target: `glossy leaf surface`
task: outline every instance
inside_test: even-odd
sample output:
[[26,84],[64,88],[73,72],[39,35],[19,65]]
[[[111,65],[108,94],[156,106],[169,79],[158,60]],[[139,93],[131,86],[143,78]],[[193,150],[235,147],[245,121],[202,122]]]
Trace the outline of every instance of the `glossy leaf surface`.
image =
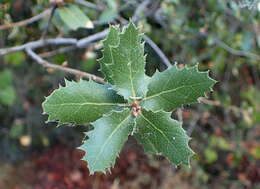
[[165,156],[173,163],[177,165],[182,164],[189,165],[189,159],[194,153],[188,145],[189,138],[179,122],[170,118],[171,113],[163,112],[165,111],[160,111],[156,113],[149,111],[143,110],[140,116],[136,119],[137,127],[137,139],[144,147],[147,152],[153,153],[157,153],[161,154]]
[[148,87],[148,91],[143,103],[144,108],[154,111],[162,110],[167,111],[171,111],[179,107],[183,104],[188,104],[195,103],[199,97],[205,96],[205,93],[211,91],[213,85],[217,82],[208,76],[208,72],[199,72],[197,66],[189,67],[185,67],[182,69],[178,69],[176,65],[163,72],[156,72],[151,79]]
[[102,118],[96,121],[92,125],[94,126],[94,130],[87,133],[88,138],[80,148],[88,153],[82,159],[87,161],[91,174],[97,171],[105,172],[111,168],[115,163],[115,161],[119,154],[124,144],[128,138],[128,136],[132,131],[134,125],[134,121],[129,109],[127,109],[121,112],[115,112],[115,111],[108,115],[103,116]]
[[48,121],[53,121],[58,120],[59,124],[70,123],[82,124],[94,121],[100,118],[103,114],[108,113],[112,110],[118,108],[118,103],[123,102],[122,98],[113,91],[110,86],[98,84],[92,81],[87,81],[81,80],[80,82],[66,81],[66,87],[61,87],[53,92],[50,96],[46,98],[45,102],[43,104],[43,111],[49,115]]

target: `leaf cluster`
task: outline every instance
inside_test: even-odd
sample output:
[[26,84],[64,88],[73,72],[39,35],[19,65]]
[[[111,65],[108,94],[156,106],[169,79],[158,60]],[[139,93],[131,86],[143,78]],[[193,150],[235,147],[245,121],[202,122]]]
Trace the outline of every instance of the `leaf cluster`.
[[188,145],[190,139],[182,127],[181,123],[171,118],[171,111],[179,107],[183,104],[187,104],[194,103],[207,92],[211,91],[215,81],[208,76],[208,72],[199,72],[197,65],[192,67],[180,69],[175,65],[163,72],[156,72],[152,77],[148,77],[145,73],[146,56],[144,54],[144,44],[142,41],[142,35],[131,21],[128,26],[124,27],[122,31],[117,26],[111,26],[109,33],[104,41],[103,57],[99,60],[101,65],[101,70],[108,84],[99,84],[92,81],[86,81],[82,80],[78,82],[66,81],[66,86],[56,90],[47,98],[43,104],[44,113],[50,114],[48,121],[58,120],[59,124],[72,123],[78,124],[91,123],[94,129],[86,134],[89,140],[85,140],[80,148],[88,153],[82,159],[87,161],[91,173],[98,171],[104,172],[110,169],[115,163],[115,161],[129,135],[133,135],[137,140],[143,146],[145,151],[154,154],[161,154],[166,157],[173,163],[177,165],[182,164],[189,165],[189,159],[194,153]]

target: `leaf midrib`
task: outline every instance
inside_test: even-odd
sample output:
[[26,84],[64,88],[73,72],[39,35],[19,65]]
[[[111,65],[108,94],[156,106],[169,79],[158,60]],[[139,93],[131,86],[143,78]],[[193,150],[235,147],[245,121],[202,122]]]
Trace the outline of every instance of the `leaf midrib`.
[[163,131],[159,129],[150,121],[142,114],[140,114],[146,122],[148,122],[153,128],[161,133],[167,140],[170,144],[174,145],[168,138],[164,133]]
[[136,93],[134,87],[133,81],[132,70],[132,63],[130,60],[129,65],[130,63],[129,68],[129,73],[130,71],[129,77],[131,85],[131,89],[133,97],[135,98],[136,97]]
[[105,147],[109,141],[113,136],[120,128],[123,123],[130,118],[131,114],[130,114],[122,121],[121,121],[115,129],[109,136],[106,140],[104,144],[102,145],[101,149],[96,157],[96,159],[93,164],[93,166],[94,168],[96,164],[98,159],[100,158],[98,157],[102,154]]
[[71,103],[55,104],[48,104],[48,106],[83,106],[87,105],[102,106],[118,106],[121,104],[113,103],[97,103],[88,102],[84,103]]
[[188,87],[192,87],[206,83],[208,83],[208,81],[204,81],[206,82],[202,82],[190,85],[185,85],[172,89],[164,91],[158,93],[144,98],[143,100],[147,100],[161,95],[168,93],[174,92],[183,88]]
[[[149,122],[149,118],[148,120],[143,114],[139,114],[144,118],[144,120],[148,122],[152,127],[153,128],[161,133],[166,139],[173,147],[174,148],[178,151],[180,150],[174,146],[177,144],[172,143],[171,139],[170,141],[169,139],[164,133],[164,132],[156,127],[156,125],[154,125],[150,120]],[[180,160],[182,161],[178,163],[180,163],[184,160]],[[158,152],[160,151],[158,150],[157,150]]]

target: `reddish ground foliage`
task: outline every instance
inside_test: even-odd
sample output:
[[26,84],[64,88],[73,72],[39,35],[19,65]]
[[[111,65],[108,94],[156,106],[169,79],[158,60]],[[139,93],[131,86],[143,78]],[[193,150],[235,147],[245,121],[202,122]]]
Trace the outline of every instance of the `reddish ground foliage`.
[[[7,187],[11,189],[27,189],[31,188],[36,189],[94,189],[96,188],[101,189],[118,188],[118,184],[122,188],[137,188],[133,185],[143,188],[150,188],[151,184],[156,185],[160,182],[158,168],[150,165],[148,159],[143,153],[139,153],[128,148],[123,151],[115,166],[109,174],[105,175],[101,173],[97,173],[93,175],[89,175],[86,162],[80,160],[84,154],[82,151],[69,148],[61,145],[58,145],[43,153],[39,154],[34,154],[32,159],[28,162],[19,164],[18,167],[11,169],[10,174],[16,177],[20,177],[21,178],[12,183],[5,183],[4,187]],[[143,176],[146,175],[146,178]],[[0,187],[1,189],[1,182]]]
[[[62,145],[58,145],[43,152],[34,154],[30,161],[21,162],[14,166],[2,170],[6,172],[7,177],[6,178],[0,175],[0,189],[147,189],[155,189],[159,188],[164,189],[169,189],[173,187],[179,189],[198,189],[198,177],[194,171],[179,171],[172,167],[170,165],[165,159],[157,159],[149,158],[137,147],[134,148],[130,145],[125,147],[111,172],[106,175],[99,173],[90,176],[85,162],[81,160],[81,159],[84,154],[82,151],[73,149]],[[239,166],[232,171],[235,175],[233,176],[244,183],[242,188],[252,188],[253,184],[259,182],[260,174],[260,168],[250,163],[245,155]],[[218,188],[221,184],[221,179],[216,176],[216,180],[212,181],[212,188]],[[231,155],[227,155],[226,160],[228,164],[233,162]],[[219,179],[219,183],[215,182]]]

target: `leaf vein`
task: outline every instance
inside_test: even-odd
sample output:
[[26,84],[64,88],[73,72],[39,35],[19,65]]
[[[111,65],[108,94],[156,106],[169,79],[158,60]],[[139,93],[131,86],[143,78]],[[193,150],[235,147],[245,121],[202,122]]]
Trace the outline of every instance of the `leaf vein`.
[[94,168],[97,162],[98,159],[99,161],[99,157],[103,152],[105,147],[109,141],[113,136],[120,128],[123,123],[130,118],[131,114],[130,114],[121,122],[120,122],[113,132],[112,132],[106,140],[104,144],[102,146],[100,151],[96,157],[96,158],[93,164],[93,166]]
[[195,86],[200,85],[204,83],[208,83],[208,81],[204,82],[202,82],[190,85],[185,85],[172,89],[164,91],[161,92],[147,97],[143,99],[146,100],[147,100],[161,95],[169,93],[174,92],[183,88],[187,87],[191,87],[191,88]]

